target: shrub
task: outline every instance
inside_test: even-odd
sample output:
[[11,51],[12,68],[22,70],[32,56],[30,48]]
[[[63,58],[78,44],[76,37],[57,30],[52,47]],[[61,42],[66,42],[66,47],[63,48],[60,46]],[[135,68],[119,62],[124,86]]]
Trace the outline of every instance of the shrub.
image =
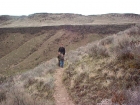
[[[114,36],[114,41],[112,45],[109,50],[111,53],[109,53],[113,55],[111,56],[114,56],[116,59],[121,60],[134,59],[136,55],[136,54],[138,51],[137,50],[138,48],[135,43],[138,41],[138,38],[132,37],[134,36],[123,35],[121,36]],[[138,53],[137,55],[139,55]]]
[[16,90],[12,90],[11,92],[11,90],[7,93],[7,97],[5,94],[4,97],[6,97],[6,100],[3,100],[0,104],[1,105],[46,105],[45,102],[42,102],[38,100],[35,98],[31,98],[31,96],[30,95],[25,93],[26,92],[19,91],[17,88]]
[[114,39],[114,37],[113,36],[109,36],[105,38],[101,40],[100,39],[99,45],[108,45],[113,43]]
[[33,78],[29,78],[28,80],[24,85],[25,88],[27,88],[37,82],[37,79]]
[[95,44],[94,43],[93,47],[90,48],[89,52],[90,56],[95,57],[108,57],[109,55],[107,48],[106,48],[103,46],[102,45],[98,46]]
[[0,102],[4,101],[5,99],[6,101],[6,96],[5,91],[1,91],[3,92],[0,92]]
[[0,75],[0,84],[4,82],[6,79],[6,77],[2,75]]
[[135,35],[139,35],[140,33],[140,26],[134,26],[124,31],[122,31],[116,34],[119,35],[124,35],[125,34],[133,36]]
[[132,51],[132,53],[133,55],[136,63],[138,67],[139,66],[138,68],[140,68],[140,50],[140,46],[136,48]]
[[139,34],[139,30],[140,31],[138,27],[134,26],[130,28],[125,31],[123,31],[127,34],[131,35],[135,35]]
[[126,101],[127,105],[140,105],[140,86],[137,87],[132,88],[134,89],[128,90],[127,90],[125,94],[127,99],[127,103]]

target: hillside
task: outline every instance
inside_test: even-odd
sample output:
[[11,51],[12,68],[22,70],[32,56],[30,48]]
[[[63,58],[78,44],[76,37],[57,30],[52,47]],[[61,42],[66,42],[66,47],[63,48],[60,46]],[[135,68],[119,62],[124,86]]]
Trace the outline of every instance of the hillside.
[[[75,105],[110,105],[112,104],[139,105],[140,93],[139,94],[140,88],[139,89],[140,83],[139,84],[140,77],[140,58],[139,60],[140,54],[139,55],[140,48],[140,27],[136,26],[128,29],[106,37],[92,42],[82,46],[74,50],[68,52],[65,57],[65,68],[63,69],[64,75],[57,66],[57,59],[56,57],[43,63],[32,69],[28,71],[21,74],[18,74],[7,79],[0,84],[0,105],[16,105],[20,104],[27,105],[58,105],[55,99],[53,96],[55,92],[55,82],[59,81],[59,79],[63,79],[63,82],[71,98]],[[58,72],[57,78],[53,75]]]
[[[0,16],[0,105],[60,105],[63,100],[62,98],[54,94],[62,95],[65,99],[63,92],[66,93],[67,98],[63,104],[68,101],[75,105],[103,105],[101,104],[109,105],[113,104],[126,105],[139,105],[140,95],[140,50],[140,15],[136,14],[107,14],[86,16],[78,14],[60,14],[38,13],[27,16],[5,16],[7,15]],[[58,49],[61,43],[63,43],[66,49],[65,62],[65,67],[61,70],[57,65],[58,61],[57,60]],[[59,86],[59,90],[55,88]]]
[[96,15],[92,15],[86,16],[78,14],[67,14],[69,13],[60,14],[42,13],[35,13],[37,14],[33,14],[26,16],[12,16],[4,15],[0,16],[0,27],[33,27],[47,26],[51,26],[68,25],[89,25],[106,24],[116,24],[133,23],[140,23],[140,15],[138,14],[110,14]]
[[67,64],[71,64],[66,68],[63,78],[63,81],[69,93],[76,105],[116,105],[140,105],[140,52],[140,27],[133,27],[124,31],[111,36],[109,36],[98,41],[90,43],[85,46],[83,46],[74,51],[69,52],[69,53],[66,59],[67,59]]
[[88,43],[105,37],[126,29],[134,25],[135,24],[125,24],[123,25],[89,25],[83,26],[79,25],[73,26],[69,25],[59,26],[55,26],[35,27],[15,28],[0,28],[0,73],[6,75],[10,75],[14,74],[18,72],[22,72],[30,69],[33,68],[42,62],[50,59],[57,56],[57,51],[60,44],[61,43],[63,43],[66,48],[67,52],[71,50],[75,49]]

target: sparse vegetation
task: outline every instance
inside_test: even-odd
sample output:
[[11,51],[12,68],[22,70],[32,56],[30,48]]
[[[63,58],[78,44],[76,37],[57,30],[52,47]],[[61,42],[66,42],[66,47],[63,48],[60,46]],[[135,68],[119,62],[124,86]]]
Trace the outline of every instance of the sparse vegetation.
[[[131,28],[126,36],[126,34],[122,34],[110,36],[97,42],[96,42],[89,44],[82,49],[77,49],[78,52],[75,51],[75,56],[79,53],[83,54],[86,56],[79,55],[79,57],[75,57],[71,58],[71,59],[75,58],[74,62],[65,70],[64,79],[63,79],[66,86],[68,90],[70,95],[76,104],[81,105],[93,105],[99,103],[105,104],[102,101],[106,99],[111,99],[107,105],[111,105],[112,103],[121,105],[126,104],[130,105],[130,99],[128,99],[128,95],[126,95],[126,91],[132,88],[140,85],[139,83],[140,77],[139,78],[140,72],[140,63],[138,59],[140,55],[138,52],[140,52],[140,45],[139,41],[140,41],[139,33],[131,35],[132,34],[131,30],[136,28]],[[136,94],[136,98],[140,95]],[[138,103],[138,101],[135,102]],[[80,59],[77,58],[82,58]]]
[[[112,25],[108,25],[106,26],[85,26],[87,27],[81,26],[67,26],[41,27],[35,28],[37,27],[17,28],[6,28],[0,29],[0,34],[1,32],[0,39],[0,50],[1,48],[0,52],[0,73],[3,75],[10,75],[8,76],[14,75],[18,73],[24,72],[30,69],[32,69],[38,65],[42,62],[49,60],[53,57],[57,56],[57,52],[59,45],[59,43],[63,43],[65,45],[67,52],[71,50],[73,50],[90,42],[98,40],[109,34],[107,32],[106,35],[98,35],[99,30],[97,31],[93,31],[99,28],[110,28],[111,26]],[[121,30],[131,26],[131,24],[129,25],[124,25]],[[118,30],[119,26],[115,26],[113,30],[119,31]],[[76,42],[73,40],[78,39]]]
[[54,105],[55,100],[54,100],[53,96],[54,88],[54,81],[53,74],[57,66],[57,59],[54,58],[47,62],[43,63],[37,67],[32,70],[29,71],[21,74],[19,74],[8,79],[5,83],[5,86],[4,83],[0,85],[1,86],[0,91],[0,105]]
[[95,57],[108,57],[109,55],[107,51],[107,47],[106,49],[105,47],[101,45],[99,46],[95,44],[96,45],[92,45],[94,46],[90,49],[90,56]]
[[6,96],[5,91],[0,91],[0,102],[1,102],[5,100],[6,100]]
[[[4,95],[5,99],[6,100],[2,100],[0,103],[0,105],[46,105],[45,101],[41,101],[35,98],[33,98],[28,94],[24,92],[19,89],[14,90],[16,89],[11,89],[13,90],[9,90],[8,93],[6,93],[5,97]],[[51,105],[50,103],[49,105]]]
[[127,90],[125,93],[127,100],[126,104],[127,102],[127,105],[139,105],[140,103],[140,99],[139,101],[140,97],[140,87],[138,85],[137,87],[133,87],[131,90]]
[[[65,65],[66,69],[64,75],[63,80],[68,90],[69,94],[77,105],[93,105],[103,103],[104,105],[104,100],[108,100],[110,104],[121,104],[134,105],[139,103],[139,89],[136,89],[139,85],[140,76],[140,61],[139,57],[140,47],[139,40],[140,42],[140,30],[138,25],[131,28],[132,29],[127,29],[136,23],[124,24],[118,24],[104,25],[111,21],[106,22],[101,20],[102,25],[87,25],[92,23],[96,24],[96,18],[88,20],[87,16],[83,18],[79,14],[76,18],[77,15],[67,14],[62,14],[54,15],[54,17],[49,14],[47,14],[49,21],[48,25],[52,25],[51,21],[56,25],[60,25],[62,17],[66,19],[67,16],[70,17],[66,23],[72,22],[73,25],[76,21],[78,25],[51,26],[35,27],[28,27],[26,23],[22,24],[23,26],[25,25],[26,27],[8,28],[0,28],[0,105],[55,105],[55,101],[53,96],[54,92],[54,79],[53,75],[57,67],[57,58],[51,59],[51,58],[56,56],[59,43],[63,43],[65,46],[67,51],[65,59]],[[35,14],[28,17],[31,22],[29,26],[42,24],[42,23],[48,22],[47,17],[45,20],[46,15],[39,14]],[[1,27],[13,26],[10,20],[6,20],[2,17],[1,21],[3,21]],[[69,51],[77,48],[78,49],[74,51]],[[88,23],[85,25],[80,25],[83,23]],[[74,22],[71,21],[71,17],[73,18]],[[82,46],[88,43],[88,46]],[[139,20],[135,20],[135,22],[139,22]],[[57,20],[58,23],[53,22]],[[59,19],[55,18],[59,16]],[[77,19],[81,19],[78,22]],[[125,22],[126,20],[120,22]],[[31,20],[34,19],[34,22]],[[95,41],[92,43],[89,42]],[[133,86],[135,89],[132,89]]]
[[4,82],[6,80],[6,76],[2,75],[0,75],[0,84]]

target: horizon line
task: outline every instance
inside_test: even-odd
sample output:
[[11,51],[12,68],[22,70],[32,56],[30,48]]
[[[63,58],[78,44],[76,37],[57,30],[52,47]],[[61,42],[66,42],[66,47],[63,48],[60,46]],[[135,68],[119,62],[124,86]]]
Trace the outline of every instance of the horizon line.
[[4,15],[1,14],[0,16],[28,16],[38,14],[71,14],[78,15],[87,16],[98,15],[102,15],[113,14],[111,15],[115,14],[113,15],[118,14],[124,15],[122,14],[127,14],[140,15],[140,14],[136,13],[110,13],[96,14],[92,14],[86,15],[78,13],[55,13],[41,12],[36,12],[38,13],[33,13],[26,15],[17,15],[3,14]]

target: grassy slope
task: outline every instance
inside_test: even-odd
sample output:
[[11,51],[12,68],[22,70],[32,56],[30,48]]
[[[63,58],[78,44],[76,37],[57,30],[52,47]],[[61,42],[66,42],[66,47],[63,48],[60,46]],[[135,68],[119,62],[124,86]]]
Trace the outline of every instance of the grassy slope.
[[9,33],[7,35],[3,35],[8,37],[0,41],[0,48],[5,50],[1,50],[0,53],[0,58],[11,52],[11,51],[16,49],[20,46],[25,42],[31,38],[29,36],[28,39],[23,38],[26,37],[20,33],[13,33],[15,34],[11,33],[13,34]]
[[[76,104],[85,105],[93,105],[98,103],[102,100],[107,98],[108,99],[112,99],[113,102],[119,103],[123,103],[129,101],[131,101],[127,99],[132,96],[127,97],[125,92],[126,90],[135,86],[139,85],[140,76],[139,78],[140,73],[139,68],[140,70],[140,62],[137,57],[140,57],[139,51],[140,51],[139,47],[136,45],[132,47],[131,52],[130,51],[126,49],[132,46],[130,44],[132,41],[137,42],[140,40],[140,31],[138,32],[134,32],[138,30],[134,30],[127,33],[127,31],[118,36],[111,36],[106,38],[102,40],[97,43],[93,43],[88,45],[87,46],[77,50],[78,51],[73,51],[72,55],[67,55],[69,56],[67,59],[68,64],[71,63],[66,70],[64,76],[64,82],[68,90],[70,95]],[[133,35],[128,36],[125,34],[131,34],[129,33],[133,33]]]
[[[109,25],[81,26],[72,26],[68,25],[66,26],[42,27],[16,28],[10,28],[0,29],[1,36],[0,37],[1,42],[0,47],[2,49],[4,49],[0,51],[1,56],[0,63],[0,73],[6,75],[6,74],[10,75],[15,73],[24,71],[33,68],[42,62],[43,62],[57,56],[57,51],[60,43],[63,42],[67,52],[71,50],[75,49],[88,43],[102,38],[113,33],[120,32],[118,31],[123,30],[131,26],[133,24],[126,24],[124,25]],[[7,46],[6,48],[4,47]]]
[[[49,48],[50,46],[49,45],[54,43],[52,42],[56,39],[61,37],[61,34],[62,36],[64,32],[60,30],[60,33],[59,31],[53,35],[52,35],[43,42],[41,46],[40,44],[40,47],[35,50],[37,51],[34,52],[21,62],[14,68],[12,69],[24,69],[22,68],[28,69],[33,67],[37,65],[41,62],[46,60],[46,58],[47,56],[50,60],[53,55],[54,57],[54,53],[57,53],[55,52],[50,53]],[[29,67],[26,66],[27,64],[28,66]]]
[[24,73],[13,76],[3,83],[0,84],[0,105],[16,105],[20,104],[29,105],[55,105],[55,101],[53,97],[54,87],[54,77],[53,77],[55,69],[57,68],[57,59],[52,59],[46,62],[41,64],[35,68]]
[[24,59],[26,58],[33,53],[36,49],[37,48],[41,45],[39,44],[42,44],[43,39],[47,38],[46,37],[46,35],[40,35],[42,36],[37,36],[28,41],[22,45],[18,48],[14,50],[10,53],[0,59],[0,64],[2,72],[7,72],[3,70],[7,70],[8,67],[9,69],[11,65],[16,65]]
[[[64,63],[70,64],[66,71],[65,70],[64,81],[65,83],[71,96],[72,96],[75,103],[79,103],[81,105],[85,105],[94,104],[101,101],[102,99],[106,98],[110,98],[110,97],[112,86],[115,86],[117,90],[121,90],[122,89],[122,85],[128,87],[126,86],[131,87],[132,85],[136,85],[137,80],[135,80],[128,82],[131,78],[130,79],[131,74],[134,79],[139,73],[139,71],[134,71],[134,68],[139,69],[139,66],[135,65],[135,59],[131,59],[126,62],[118,62],[110,57],[105,57],[105,52],[104,47],[110,48],[116,44],[111,44],[110,39],[115,36],[110,36],[111,37],[101,40],[100,42],[98,41],[92,43],[87,45],[87,47],[83,46],[74,51],[71,51],[66,54],[66,62]],[[45,105],[54,105],[53,92],[54,85],[53,82],[54,82],[53,73],[57,66],[57,59],[55,58],[44,63],[31,70],[21,74],[17,75],[10,79],[8,86],[6,85],[0,84],[2,88],[0,90],[0,96],[1,94],[0,101],[4,98],[5,101],[4,101],[2,101],[1,105],[12,105],[12,101],[14,104],[23,103],[23,102],[30,105],[36,103],[36,105],[44,104]],[[95,34],[86,34],[90,37],[83,38],[83,37],[79,35],[79,36],[75,41],[75,37],[72,36],[78,35],[74,33],[71,33],[71,31],[67,31],[63,34],[63,30],[53,34],[50,35],[53,37],[49,37],[50,41],[52,38],[56,39],[52,45],[54,44],[58,45],[58,42],[64,42],[64,44],[73,49],[81,45],[84,45],[93,39],[94,40],[98,40],[102,38],[103,37],[100,37]],[[37,47],[42,53],[41,49],[45,49],[45,45],[48,44],[45,38],[48,34],[41,35],[32,39],[27,42],[34,43],[31,41],[36,39],[36,41],[42,43],[41,46]],[[99,54],[100,56],[93,54],[95,53],[92,48],[94,48],[93,45],[98,43],[99,44],[97,48],[99,50]],[[58,35],[58,33],[61,33],[61,35],[59,34],[61,38],[62,40],[59,41],[53,36]],[[139,40],[139,37],[135,37],[135,40]],[[70,40],[65,42],[65,38],[67,38]],[[39,54],[37,49],[33,54],[35,53]],[[107,47],[106,45],[104,46],[103,42],[107,44]],[[28,56],[25,60],[29,60],[30,59],[26,59],[31,56]],[[123,35],[122,37],[118,37],[123,40]],[[125,77],[124,81],[120,78],[122,78]],[[7,88],[4,87],[7,86],[9,90],[6,90]],[[6,99],[5,98],[6,91],[7,91]],[[12,95],[12,99],[10,96],[8,95]],[[89,54],[90,50],[92,53]],[[78,43],[74,43],[78,41],[79,39]],[[71,37],[67,37],[67,36],[71,36]],[[71,41],[70,43],[69,45],[69,41]],[[118,40],[116,37],[116,40]],[[44,41],[41,40],[44,39]],[[102,47],[100,46],[103,45]],[[127,74],[129,75],[124,75]]]

